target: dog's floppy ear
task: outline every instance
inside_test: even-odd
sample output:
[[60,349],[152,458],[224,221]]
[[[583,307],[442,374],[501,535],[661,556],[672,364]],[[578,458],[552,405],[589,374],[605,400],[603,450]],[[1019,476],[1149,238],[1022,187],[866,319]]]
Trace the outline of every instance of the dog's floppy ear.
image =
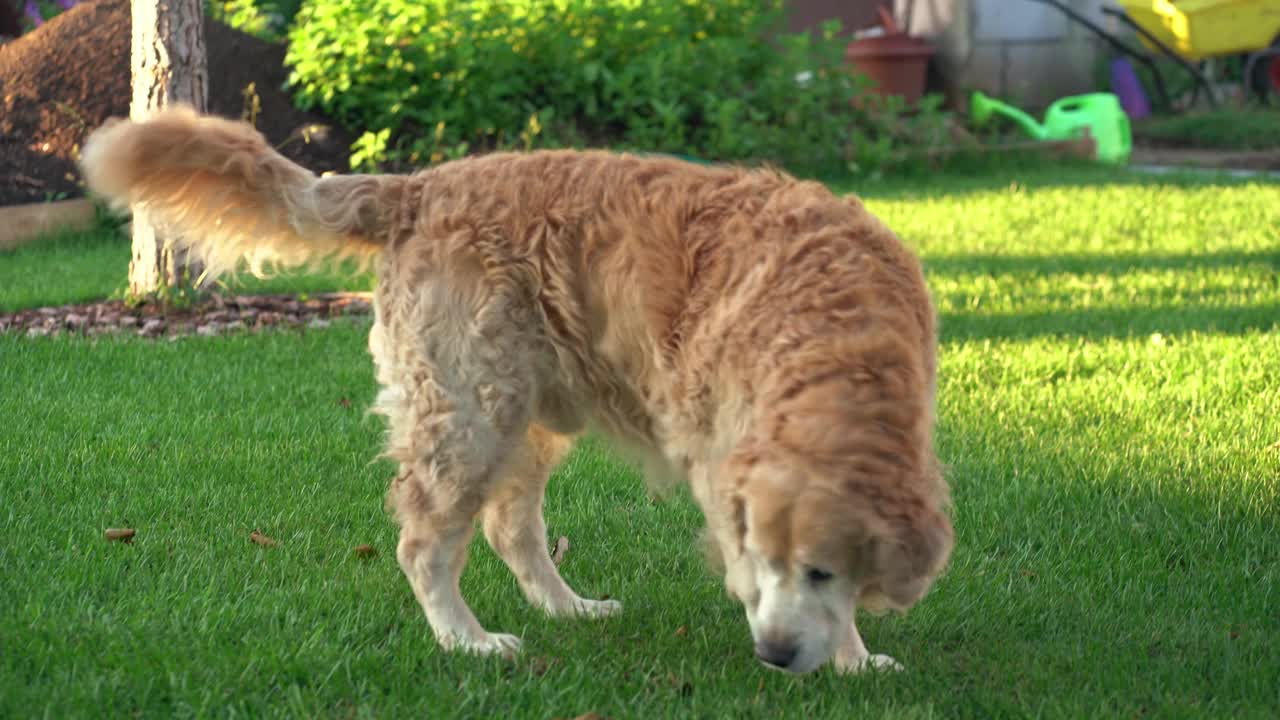
[[947,563],[954,541],[953,527],[947,516],[940,512],[930,511],[901,528],[893,539],[872,540],[870,553],[879,591],[891,606],[903,609],[909,608],[923,597],[937,575]]

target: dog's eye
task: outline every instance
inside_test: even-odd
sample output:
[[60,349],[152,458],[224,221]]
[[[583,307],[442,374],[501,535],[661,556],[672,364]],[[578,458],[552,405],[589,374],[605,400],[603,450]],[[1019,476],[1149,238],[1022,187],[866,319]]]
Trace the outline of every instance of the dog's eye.
[[833,575],[831,572],[817,568],[809,568],[806,572],[806,577],[808,581],[816,585],[824,583],[832,579]]

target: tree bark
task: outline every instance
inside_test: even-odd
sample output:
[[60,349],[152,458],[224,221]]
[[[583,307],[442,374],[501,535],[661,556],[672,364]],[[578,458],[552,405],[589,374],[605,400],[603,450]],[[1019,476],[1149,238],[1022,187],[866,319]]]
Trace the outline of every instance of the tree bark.
[[[132,78],[131,118],[139,120],[150,112],[177,103],[185,103],[200,111],[206,110],[208,74],[201,0],[132,0]],[[192,281],[200,274],[200,268],[175,254],[149,220],[145,208],[133,207],[132,256],[129,269],[130,295],[139,298]]]

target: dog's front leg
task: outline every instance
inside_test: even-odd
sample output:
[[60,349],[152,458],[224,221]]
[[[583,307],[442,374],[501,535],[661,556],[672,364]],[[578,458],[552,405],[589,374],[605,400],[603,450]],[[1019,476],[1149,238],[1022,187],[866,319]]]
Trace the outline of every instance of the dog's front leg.
[[890,656],[881,654],[870,654],[867,649],[856,627],[856,622],[852,618],[841,642],[837,647],[833,660],[834,665],[839,672],[852,674],[859,673],[872,669],[902,670],[902,666]]

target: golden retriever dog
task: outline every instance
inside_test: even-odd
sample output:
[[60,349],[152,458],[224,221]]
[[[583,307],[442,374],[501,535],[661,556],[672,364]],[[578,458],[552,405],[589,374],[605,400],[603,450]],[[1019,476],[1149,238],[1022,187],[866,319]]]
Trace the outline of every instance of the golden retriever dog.
[[358,256],[376,264],[375,320],[368,341],[380,390],[374,408],[389,419],[385,454],[400,465],[387,497],[401,530],[396,556],[438,642],[448,650],[514,655],[521,640],[483,627],[458,588],[477,518],[488,541],[513,573],[528,601],[551,615],[601,617],[621,611],[618,601],[585,599],[565,583],[549,555],[542,506],[548,476],[580,433],[597,432],[644,466],[651,484],[687,483],[705,518],[707,544],[731,594],[744,604],[756,655],[771,667],[802,674],[830,662],[843,672],[897,664],[889,657],[869,654],[854,625],[855,607],[907,610],[921,599],[948,560],[953,541],[948,494],[931,442],[936,374],[934,309],[917,259],[857,201],[775,171],[697,165],[679,160],[591,151],[500,153],[454,161],[411,175],[315,175],[276,153],[251,126],[175,107],[139,121],[110,121],[87,139],[80,161],[90,189],[120,207],[141,206],[183,252],[194,253],[214,274],[239,267],[298,266],[340,256]]

